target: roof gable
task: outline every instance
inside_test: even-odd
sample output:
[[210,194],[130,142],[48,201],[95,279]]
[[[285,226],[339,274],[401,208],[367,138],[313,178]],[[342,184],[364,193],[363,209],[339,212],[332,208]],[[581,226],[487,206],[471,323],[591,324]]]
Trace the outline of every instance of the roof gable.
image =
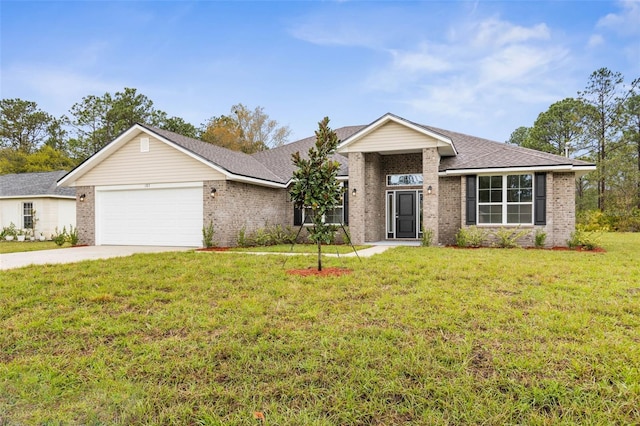
[[447,136],[439,133],[429,128],[412,122],[392,114],[388,113],[372,123],[346,139],[338,147],[338,153],[361,152],[378,152],[382,154],[391,154],[411,152],[419,152],[425,148],[437,148],[441,156],[448,156],[457,154],[453,141]]

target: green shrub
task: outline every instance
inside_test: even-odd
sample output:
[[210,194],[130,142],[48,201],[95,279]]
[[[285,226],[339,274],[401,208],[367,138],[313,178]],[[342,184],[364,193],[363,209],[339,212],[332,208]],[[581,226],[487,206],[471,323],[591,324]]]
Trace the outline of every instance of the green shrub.
[[488,231],[481,229],[476,226],[471,226],[467,228],[461,228],[456,235],[456,244],[460,247],[480,247],[484,244],[486,239],[489,234]]
[[426,247],[432,246],[434,233],[433,229],[426,229],[422,228],[422,234],[420,242],[421,242],[421,246]]
[[578,225],[575,231],[571,233],[570,239],[566,241],[569,248],[574,249],[581,247],[587,250],[593,250],[601,246],[602,231],[598,230],[593,231],[585,229],[585,227]]
[[289,226],[278,225],[267,225],[263,228],[259,228],[248,236],[244,227],[238,232],[238,245],[243,247],[256,246],[266,246],[282,244],[290,244],[294,243],[297,235],[295,230]]
[[542,229],[536,229],[534,233],[533,238],[534,242],[534,246],[537,248],[541,248],[545,246],[546,239],[547,235]]
[[523,237],[528,234],[528,231],[522,230],[518,227],[514,229],[506,228],[501,228],[493,233],[497,240],[495,244],[499,247],[504,248],[513,248],[518,247],[517,240]]
[[68,237],[66,227],[63,227],[63,229],[61,232],[56,226],[54,233],[53,233],[51,238],[54,243],[59,246],[62,246],[66,242]]
[[245,226],[241,226],[243,227],[238,231],[237,244],[240,247],[249,247],[250,245],[246,235],[246,230]]
[[70,224],[70,228],[67,234],[67,240],[72,246],[76,246],[77,245],[79,240],[77,227],[75,228],[71,225]]
[[203,246],[207,248],[215,247],[214,246],[214,238],[215,232],[213,223],[210,219],[208,226],[203,226],[202,230],[203,240]]
[[8,227],[4,227],[0,235],[0,238],[3,238],[7,236],[12,236],[15,238],[17,235],[17,229],[14,223],[12,222],[11,222]]

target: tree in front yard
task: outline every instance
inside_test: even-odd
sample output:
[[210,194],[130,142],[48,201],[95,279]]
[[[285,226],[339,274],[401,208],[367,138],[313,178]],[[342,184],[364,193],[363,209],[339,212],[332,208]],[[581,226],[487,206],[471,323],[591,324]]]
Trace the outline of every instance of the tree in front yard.
[[294,182],[291,189],[290,194],[296,208],[303,210],[312,223],[309,229],[309,238],[318,246],[318,271],[322,270],[321,252],[323,243],[328,244],[332,242],[336,226],[325,223],[325,216],[333,209],[340,205],[343,194],[343,188],[337,179],[340,166],[338,162],[331,159],[336,150],[339,140],[337,134],[328,126],[330,118],[326,117],[319,124],[319,129],[315,132],[316,138],[315,145],[310,148],[305,159],[298,151],[292,155],[292,160],[297,169],[293,173]]

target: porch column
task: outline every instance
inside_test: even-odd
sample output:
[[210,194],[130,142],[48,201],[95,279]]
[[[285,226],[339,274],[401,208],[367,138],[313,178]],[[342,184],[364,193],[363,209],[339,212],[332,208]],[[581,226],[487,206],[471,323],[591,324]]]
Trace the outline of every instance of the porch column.
[[[432,148],[423,148],[422,153],[423,183],[423,226],[424,230],[433,230],[433,238],[432,242],[434,245],[439,243],[439,204],[438,200],[439,196],[439,181],[438,172],[440,157],[436,147]],[[431,191],[428,190],[431,186]]]
[[357,152],[348,153],[349,163],[349,231],[353,244],[363,244],[365,241],[365,197],[366,193],[365,186],[365,157],[363,153]]

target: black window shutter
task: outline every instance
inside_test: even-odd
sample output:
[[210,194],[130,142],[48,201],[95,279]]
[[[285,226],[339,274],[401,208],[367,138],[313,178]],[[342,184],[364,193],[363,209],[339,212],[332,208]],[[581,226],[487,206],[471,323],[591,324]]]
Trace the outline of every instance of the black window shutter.
[[344,218],[343,219],[344,225],[348,225],[349,223],[349,189],[348,182],[344,182],[343,204],[343,214]]
[[294,226],[301,226],[302,224],[302,210],[299,208],[294,206]]
[[534,225],[546,225],[546,173],[535,173],[535,187],[534,210]]
[[477,221],[476,216],[476,180],[476,175],[467,175],[466,178],[466,225],[475,225]]

